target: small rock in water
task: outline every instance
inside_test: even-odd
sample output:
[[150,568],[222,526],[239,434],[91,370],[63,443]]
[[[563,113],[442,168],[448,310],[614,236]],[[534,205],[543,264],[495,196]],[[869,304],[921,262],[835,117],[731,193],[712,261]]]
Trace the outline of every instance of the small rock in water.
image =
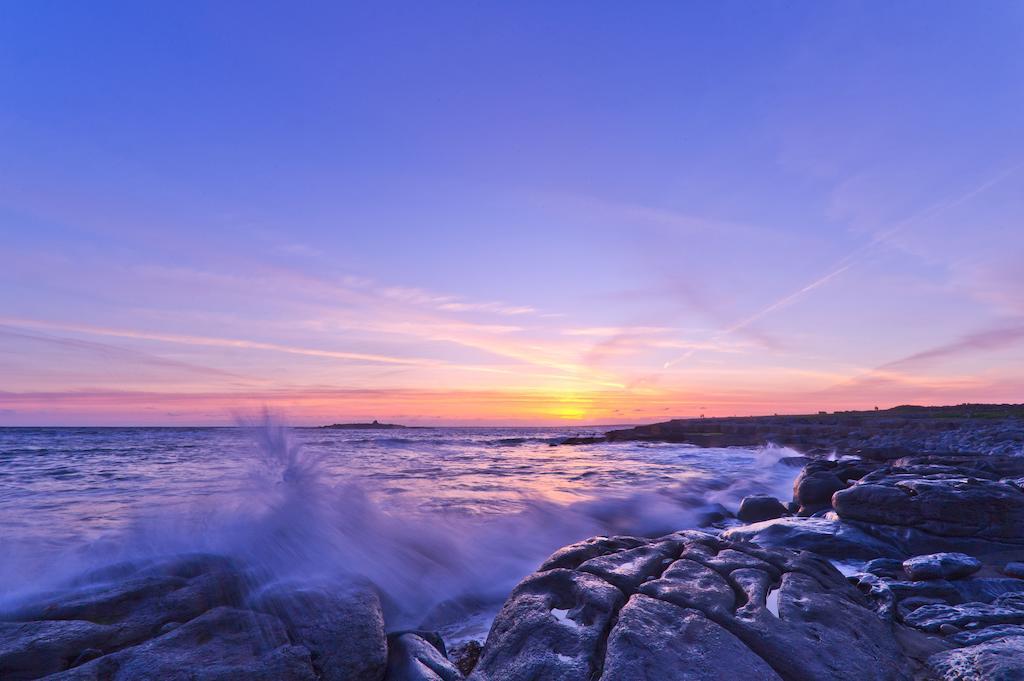
[[947,552],[917,556],[903,561],[903,569],[912,580],[952,579],[967,577],[981,569],[981,561],[963,553]]
[[1024,578],[1024,562],[1009,562],[1004,566],[1003,571],[1004,574],[1010,577],[1019,578]]
[[[456,666],[445,657],[443,645],[439,637],[426,634],[432,641],[425,637],[419,632],[405,632],[388,636],[388,656],[386,681],[462,681],[463,675]],[[349,678],[364,678],[362,677],[345,677]]]
[[821,510],[831,509],[833,494],[846,488],[847,484],[833,472],[834,463],[827,461],[813,461],[804,468],[794,483],[794,499],[799,502],[801,515],[810,515]]
[[766,494],[743,497],[736,516],[744,522],[758,522],[778,518],[786,514],[787,510],[779,500]]

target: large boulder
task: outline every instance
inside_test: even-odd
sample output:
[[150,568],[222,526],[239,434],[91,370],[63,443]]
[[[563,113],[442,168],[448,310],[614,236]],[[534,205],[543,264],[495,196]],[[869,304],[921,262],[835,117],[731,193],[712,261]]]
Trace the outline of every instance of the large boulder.
[[113,627],[80,620],[57,621],[0,622],[0,677],[8,681],[18,681],[37,678],[67,669],[81,657],[84,651],[101,651],[109,647],[111,642],[116,639],[116,631]]
[[191,555],[137,564],[120,564],[84,575],[58,590],[32,597],[0,615],[0,679],[16,681],[39,678],[96,679],[304,679],[380,681],[384,674],[387,651],[380,605],[375,592],[366,586],[341,583],[306,585],[276,583],[252,593],[253,575],[231,561],[213,556]]
[[944,537],[969,538],[1018,544],[1024,543],[1021,529],[1024,525],[1024,490],[1008,481],[991,480],[965,476],[961,473],[893,473],[884,475],[878,470],[848,488],[836,492],[832,500],[835,509],[841,519],[905,527]]
[[633,538],[600,538],[562,549],[515,588],[493,625],[479,662],[470,679],[477,681],[643,679],[784,678],[788,681],[909,679],[911,673],[890,624],[876,616],[869,600],[849,584],[829,562],[810,553],[768,549],[745,542],[728,541],[706,533],[687,531],[652,540]]
[[367,585],[356,583],[333,582],[325,584],[277,583],[262,590],[251,599],[250,608],[274,615],[284,623],[293,641],[309,649],[315,669],[324,681],[346,681],[353,678],[362,681],[380,681],[384,676],[388,655],[381,604],[375,591]]
[[0,615],[0,679],[32,679],[67,669],[108,653],[148,640],[173,627],[189,621],[216,607],[240,605],[246,590],[246,581],[232,561],[215,556],[190,555],[140,564],[120,564],[82,576],[61,589],[38,595]]
[[779,675],[761,658],[725,629],[711,621],[699,611],[680,607],[645,595],[633,595],[620,611],[618,621],[609,636],[601,680],[629,679],[637,681],[715,681],[721,679],[757,679],[765,681],[781,681]]
[[822,460],[815,460],[805,466],[794,482],[794,499],[800,506],[800,515],[809,515],[818,511],[831,508],[833,494],[847,487],[847,483],[836,474],[834,462]]
[[516,587],[493,623],[478,664],[470,678],[482,681],[516,681],[534,679],[590,680],[599,674],[603,664],[601,653],[615,615],[625,602],[624,594],[613,585],[592,574],[561,568],[530,575]]
[[226,681],[243,678],[249,681],[315,681],[316,677],[307,649],[291,645],[283,623],[270,616],[232,608],[219,607],[150,641],[99,658],[85,664],[49,677],[54,681]]
[[737,518],[746,523],[760,522],[781,517],[787,513],[787,509],[777,498],[767,495],[745,496],[741,501],[737,514]]

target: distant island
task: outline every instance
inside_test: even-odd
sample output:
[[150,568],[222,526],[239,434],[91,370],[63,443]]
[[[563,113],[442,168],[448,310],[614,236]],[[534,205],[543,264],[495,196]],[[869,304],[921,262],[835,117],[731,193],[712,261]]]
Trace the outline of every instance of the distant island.
[[414,426],[409,426],[397,424],[380,423],[376,419],[370,423],[339,423],[328,425],[320,426],[320,428],[327,429],[367,430],[379,429],[383,430],[398,429],[404,429],[417,428]]

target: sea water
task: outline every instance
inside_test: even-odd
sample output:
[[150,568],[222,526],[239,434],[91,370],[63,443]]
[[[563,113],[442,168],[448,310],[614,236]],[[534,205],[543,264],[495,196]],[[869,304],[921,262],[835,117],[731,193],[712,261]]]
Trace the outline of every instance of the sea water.
[[197,551],[229,555],[275,578],[298,580],[340,575],[369,578],[383,594],[389,629],[424,626],[440,630],[451,640],[483,637],[491,618],[512,587],[559,547],[591,536],[624,534],[654,536],[703,525],[721,507],[734,511],[743,495],[768,492],[787,500],[796,470],[779,461],[796,453],[782,448],[701,448],[678,444],[639,442],[557,445],[568,436],[600,434],[598,428],[436,428],[381,430],[341,430],[285,427],[265,418],[258,423],[236,428],[0,428],[0,608],[61,584],[82,572],[114,563]]

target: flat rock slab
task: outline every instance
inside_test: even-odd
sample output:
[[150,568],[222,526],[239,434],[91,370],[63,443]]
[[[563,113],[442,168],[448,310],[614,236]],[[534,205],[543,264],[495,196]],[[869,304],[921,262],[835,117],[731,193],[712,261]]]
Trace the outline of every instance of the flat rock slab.
[[618,621],[608,640],[603,672],[600,678],[604,681],[632,680],[639,681],[716,681],[720,679],[757,679],[765,681],[782,681],[776,672],[761,658],[727,630],[707,618],[699,611],[683,608],[645,595],[634,595],[620,611]]
[[809,550],[826,557],[838,559],[870,559],[882,557],[895,558],[902,556],[900,551],[892,544],[872,536],[855,526],[841,521],[823,518],[785,517],[733,528],[726,531],[722,536],[728,540],[747,541],[770,547]]
[[961,629],[968,626],[975,627],[999,624],[1024,624],[1024,593],[1009,593],[998,597],[991,603],[972,602],[954,605],[939,603],[921,606],[903,618],[906,624],[928,632],[938,632],[945,625],[950,625]]
[[936,678],[946,681],[1019,681],[1024,678],[1024,637],[1013,636],[991,640],[977,645],[940,653],[929,658],[929,665]]
[[956,579],[968,576],[978,571],[982,566],[981,561],[966,554],[955,552],[944,552],[917,556],[903,561],[902,566],[907,575],[913,580]]
[[70,670],[47,677],[55,681],[226,681],[243,678],[252,681],[315,681],[317,677],[307,649],[291,645],[284,627],[280,621],[266,615],[221,606],[207,613],[161,637],[99,658]]
[[[910,680],[912,672],[893,634],[893,625],[877,617],[869,601],[824,559],[809,553],[769,549],[692,530],[653,540],[602,538],[564,548],[515,588],[493,625],[478,664],[469,678],[474,681],[592,681],[596,679],[754,679],[882,681]],[[601,564],[602,570],[582,569]]]
[[1020,528],[1024,526],[1024,490],[1010,482],[967,477],[961,472],[930,474],[923,472],[910,473],[880,470],[868,475],[850,487],[836,492],[832,504],[841,519],[906,527],[945,537],[967,537],[1015,543],[1024,543]]

